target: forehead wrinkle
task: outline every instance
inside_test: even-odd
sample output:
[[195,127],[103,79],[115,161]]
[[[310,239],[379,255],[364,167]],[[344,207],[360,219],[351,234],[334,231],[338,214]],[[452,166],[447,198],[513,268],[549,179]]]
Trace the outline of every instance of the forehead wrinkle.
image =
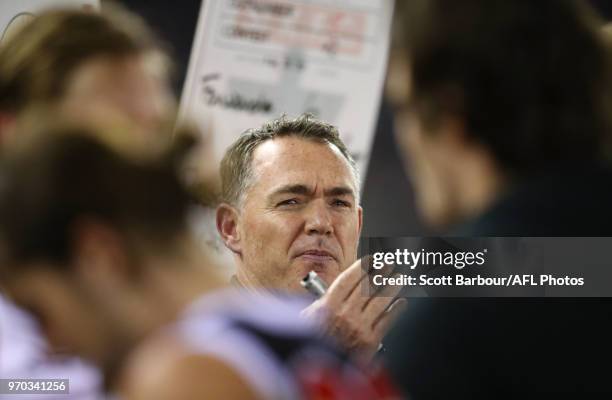
[[[294,176],[290,176],[289,182],[294,182],[312,189],[311,185],[302,182],[304,178],[303,175],[309,168],[313,161],[311,161],[306,165],[293,167],[299,157],[306,157],[310,160],[309,154],[313,152],[313,148],[303,147],[298,144],[303,142],[317,146],[322,146],[328,149],[333,155],[333,159],[342,165],[350,177],[347,182],[337,183],[335,187],[329,190],[345,187],[350,188],[351,195],[359,202],[360,198],[358,177],[356,171],[350,163],[336,146],[331,143],[314,141],[298,137],[288,136],[268,140],[260,144],[254,149],[250,163],[249,173],[247,177],[244,191],[241,197],[243,199],[242,205],[254,187],[260,180],[266,177],[262,175],[271,175],[272,180],[278,168],[277,163],[282,160],[291,164],[290,170],[296,171]],[[315,186],[312,193],[315,193],[319,186],[319,182],[315,182]],[[267,197],[277,189],[276,188],[264,195]],[[289,148],[283,149],[279,148],[284,143]],[[289,153],[293,154],[294,150],[300,154],[292,156]],[[292,183],[285,183],[284,187]],[[321,154],[317,150],[316,154]]]
[[355,197],[356,197],[356,195],[355,190],[349,187],[345,186],[336,186],[332,188],[324,190],[324,195],[327,196],[338,196],[349,195]]

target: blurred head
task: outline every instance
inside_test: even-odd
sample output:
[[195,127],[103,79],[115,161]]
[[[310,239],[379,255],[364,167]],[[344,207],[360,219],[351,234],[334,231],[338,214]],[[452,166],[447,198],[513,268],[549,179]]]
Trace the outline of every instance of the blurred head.
[[42,13],[27,23],[0,46],[0,131],[3,136],[9,135],[17,117],[32,109],[47,109],[49,113],[91,123],[137,126],[143,132],[152,131],[173,112],[174,105],[167,81],[168,60],[159,47],[155,38],[138,17],[118,9],[111,9],[100,14],[91,12],[75,10],[58,10]]
[[312,269],[330,284],[343,269],[355,261],[362,220],[362,211],[359,205],[359,182],[355,165],[334,127],[305,115],[293,120],[284,118],[269,122],[260,128],[247,131],[228,149],[222,161],[221,170],[223,204],[217,209],[217,226],[226,246],[234,253],[238,268],[237,278],[244,285],[294,291],[301,291],[300,280]]
[[431,224],[445,225],[484,211],[510,185],[563,164],[581,164],[600,159],[609,130],[609,67],[607,50],[602,42],[597,19],[585,3],[577,0],[508,1],[504,0],[413,0],[399,4],[394,27],[394,41],[387,85],[388,97],[398,110],[396,124],[398,142],[405,155],[407,170],[415,182],[418,206]]
[[[38,318],[51,344],[58,348],[78,354],[98,364],[109,374],[127,350],[157,325],[174,298],[159,290],[168,274],[177,274],[186,269],[192,253],[186,222],[189,199],[174,172],[171,153],[136,161],[117,153],[93,138],[94,134],[78,128],[63,128],[56,132],[46,132],[29,146],[9,154],[4,161],[0,183],[0,235],[1,239],[0,282],[14,300]],[[204,260],[199,258],[198,265],[201,269]],[[164,280],[155,274],[164,273]]]

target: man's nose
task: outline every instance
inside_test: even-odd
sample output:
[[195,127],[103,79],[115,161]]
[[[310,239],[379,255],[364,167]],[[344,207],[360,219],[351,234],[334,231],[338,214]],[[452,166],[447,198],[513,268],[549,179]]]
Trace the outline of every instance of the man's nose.
[[333,226],[330,211],[327,207],[324,201],[315,201],[307,210],[305,229],[306,234],[311,235],[315,234],[324,235],[329,235],[333,233]]

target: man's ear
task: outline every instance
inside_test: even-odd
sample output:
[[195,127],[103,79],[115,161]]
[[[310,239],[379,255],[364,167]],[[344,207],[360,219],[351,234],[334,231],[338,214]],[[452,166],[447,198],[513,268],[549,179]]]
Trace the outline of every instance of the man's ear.
[[116,289],[116,285],[121,285],[127,282],[133,274],[126,249],[124,240],[119,233],[103,222],[87,219],[76,221],[72,229],[72,259],[75,271],[79,278],[88,286],[102,288],[110,293]]
[[0,110],[0,144],[3,144],[9,137],[12,133],[15,127],[16,121],[14,114],[6,112]]
[[234,253],[238,255],[242,255],[240,232],[239,234],[238,226],[239,214],[236,208],[226,203],[222,203],[217,207],[216,214],[216,221],[217,229],[226,247]]
[[440,124],[440,128],[441,134],[445,136],[445,140],[449,146],[451,146],[455,149],[462,149],[472,144],[471,139],[467,134],[464,122],[460,117],[448,116],[443,118],[442,122]]
[[429,147],[435,149],[436,162],[444,167],[448,171],[455,171],[457,165],[462,165],[462,170],[466,163],[474,159],[474,155],[480,152],[483,146],[471,138],[467,133],[464,122],[461,118],[452,116],[444,116],[438,125],[437,133],[435,132],[423,140],[429,140]]

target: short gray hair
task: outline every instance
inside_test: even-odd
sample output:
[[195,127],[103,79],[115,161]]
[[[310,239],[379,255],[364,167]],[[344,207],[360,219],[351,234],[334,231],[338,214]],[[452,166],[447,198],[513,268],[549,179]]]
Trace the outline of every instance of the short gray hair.
[[253,154],[258,145],[266,141],[281,137],[295,137],[335,146],[348,162],[354,176],[357,193],[359,197],[359,174],[355,163],[346,146],[340,138],[337,128],[328,123],[315,119],[313,115],[306,113],[294,119],[289,119],[284,115],[279,118],[266,122],[262,127],[247,130],[227,150],[222,160],[220,169],[222,185],[222,201],[236,206],[242,201],[243,195],[248,189],[251,183],[253,176],[252,166]]

